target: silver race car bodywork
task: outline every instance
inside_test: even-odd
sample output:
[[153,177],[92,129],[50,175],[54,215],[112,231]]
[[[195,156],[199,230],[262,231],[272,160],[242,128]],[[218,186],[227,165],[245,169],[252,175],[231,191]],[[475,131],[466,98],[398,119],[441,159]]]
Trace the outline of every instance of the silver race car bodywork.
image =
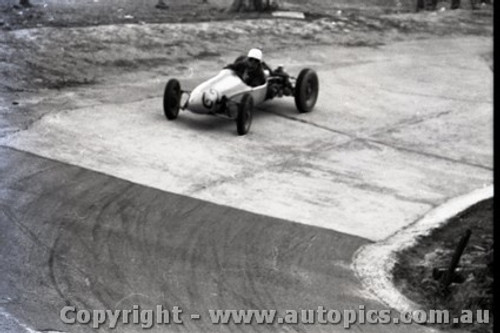
[[276,71],[266,70],[266,81],[263,85],[252,87],[248,85],[231,69],[223,69],[215,76],[198,85],[194,90],[188,91],[181,90],[179,81],[175,79],[169,80],[165,88],[163,103],[165,116],[170,120],[176,119],[180,110],[187,110],[194,113],[212,115],[228,118],[236,121],[238,135],[244,135],[249,131],[253,115],[253,107],[269,99],[285,96],[294,96],[296,106],[300,112],[308,112],[312,110],[317,100],[319,85],[317,74],[312,69],[303,69],[300,73],[298,78],[290,77],[280,66]]
[[255,87],[251,87],[247,85],[231,69],[223,69],[219,74],[197,86],[190,94],[187,102],[182,108],[198,114],[215,114],[219,113],[222,106],[222,102],[228,100],[236,103],[240,102],[244,94],[250,94],[253,99],[254,105],[258,105],[266,100],[268,82],[263,85]]

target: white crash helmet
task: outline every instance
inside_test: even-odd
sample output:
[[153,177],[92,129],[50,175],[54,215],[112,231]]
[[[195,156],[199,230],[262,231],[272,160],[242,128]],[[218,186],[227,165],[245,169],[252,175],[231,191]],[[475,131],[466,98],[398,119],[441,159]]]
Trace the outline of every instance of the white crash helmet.
[[249,51],[247,56],[248,58],[252,58],[258,60],[260,63],[262,60],[262,51],[260,49],[254,48]]

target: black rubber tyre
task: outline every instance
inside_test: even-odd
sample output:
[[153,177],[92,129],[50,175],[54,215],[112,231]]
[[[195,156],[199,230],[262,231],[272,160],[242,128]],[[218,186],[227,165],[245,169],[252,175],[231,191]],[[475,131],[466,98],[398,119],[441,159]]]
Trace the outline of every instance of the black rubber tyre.
[[168,120],[172,120],[176,119],[179,113],[180,105],[181,93],[181,89],[179,81],[175,79],[170,79],[165,88],[163,102],[164,114]]
[[242,99],[238,107],[238,112],[236,120],[237,126],[237,131],[239,135],[244,135],[248,133],[250,129],[253,117],[253,108],[254,104],[252,96],[249,94],[245,94]]
[[319,91],[319,82],[318,77],[315,71],[311,69],[306,68],[301,71],[296,82],[295,91],[295,103],[298,111],[302,113],[306,112],[310,112],[314,107],[316,103]]

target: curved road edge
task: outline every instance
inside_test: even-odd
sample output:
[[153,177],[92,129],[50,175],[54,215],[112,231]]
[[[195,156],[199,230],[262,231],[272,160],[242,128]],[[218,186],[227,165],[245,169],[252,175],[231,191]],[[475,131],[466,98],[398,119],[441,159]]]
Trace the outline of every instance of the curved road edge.
[[40,331],[34,330],[29,327],[25,324],[20,321],[9,313],[0,305],[0,331],[6,333],[65,333],[67,332],[52,330],[46,330]]
[[493,185],[489,185],[458,197],[453,198],[429,211],[421,218],[407,227],[402,229],[386,239],[376,243],[363,245],[354,253],[352,267],[356,275],[364,288],[373,294],[383,303],[401,312],[406,311],[415,311],[423,307],[409,299],[399,291],[393,283],[392,270],[396,262],[396,255],[403,250],[415,245],[419,237],[427,235],[433,230],[445,224],[449,219],[479,202],[493,197],[494,194]]

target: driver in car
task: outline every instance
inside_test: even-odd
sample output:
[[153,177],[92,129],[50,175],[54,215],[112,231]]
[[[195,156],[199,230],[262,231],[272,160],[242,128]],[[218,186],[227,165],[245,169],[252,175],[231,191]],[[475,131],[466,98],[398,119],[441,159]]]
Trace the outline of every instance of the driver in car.
[[233,70],[246,84],[252,87],[258,86],[264,84],[266,80],[264,71],[265,65],[262,60],[262,50],[254,48],[249,51],[247,56],[242,59],[231,64],[225,67],[225,68]]

